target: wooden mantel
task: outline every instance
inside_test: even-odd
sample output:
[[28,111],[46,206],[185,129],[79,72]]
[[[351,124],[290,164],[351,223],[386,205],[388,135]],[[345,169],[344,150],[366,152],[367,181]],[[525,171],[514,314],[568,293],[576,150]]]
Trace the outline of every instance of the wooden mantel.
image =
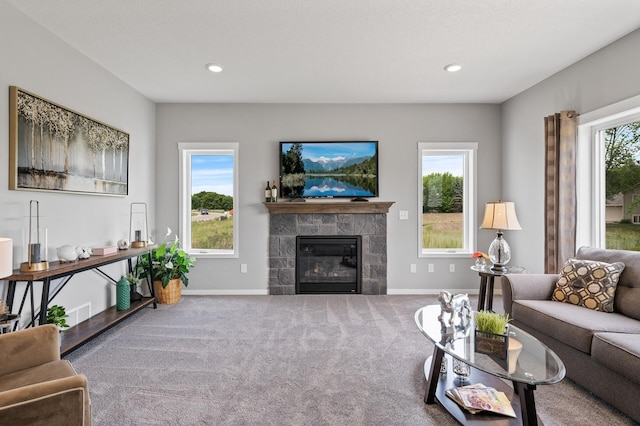
[[313,201],[309,202],[266,202],[262,203],[268,208],[270,214],[371,214],[388,213],[390,206],[395,203],[391,201],[348,202],[350,201],[340,202],[332,202],[326,201],[318,202]]

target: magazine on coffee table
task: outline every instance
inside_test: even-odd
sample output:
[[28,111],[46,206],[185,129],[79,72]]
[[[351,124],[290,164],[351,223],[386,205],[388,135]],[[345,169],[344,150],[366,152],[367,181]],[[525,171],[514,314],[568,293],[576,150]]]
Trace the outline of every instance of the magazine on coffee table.
[[487,411],[515,418],[517,417],[509,400],[503,392],[498,391],[494,388],[478,383],[462,387],[453,388],[446,391],[445,394],[471,413],[476,413],[482,411]]

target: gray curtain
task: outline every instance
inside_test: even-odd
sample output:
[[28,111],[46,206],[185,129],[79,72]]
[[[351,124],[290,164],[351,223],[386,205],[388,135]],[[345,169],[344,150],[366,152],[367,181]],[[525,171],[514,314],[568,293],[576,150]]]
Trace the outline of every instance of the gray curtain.
[[563,111],[545,118],[545,136],[546,142],[545,165],[545,273],[558,273],[565,260],[575,255],[576,225],[576,167],[575,160],[577,125],[577,115],[575,111]]

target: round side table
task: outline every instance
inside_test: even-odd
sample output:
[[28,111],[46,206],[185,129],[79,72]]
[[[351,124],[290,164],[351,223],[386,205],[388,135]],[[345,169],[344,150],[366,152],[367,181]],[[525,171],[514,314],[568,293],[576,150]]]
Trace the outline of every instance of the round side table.
[[510,274],[518,274],[527,273],[525,268],[517,266],[509,266],[502,270],[492,270],[491,265],[477,266],[479,265],[474,265],[469,268],[478,273],[480,277],[480,284],[477,311],[483,310],[492,311],[494,288],[494,284],[495,278]]

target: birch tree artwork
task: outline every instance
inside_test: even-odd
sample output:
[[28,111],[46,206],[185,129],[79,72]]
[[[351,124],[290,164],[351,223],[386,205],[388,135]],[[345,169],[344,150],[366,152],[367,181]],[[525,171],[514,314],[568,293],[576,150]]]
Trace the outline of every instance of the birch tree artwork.
[[10,87],[10,165],[11,169],[10,182],[10,189],[58,191],[112,195],[128,195],[128,176],[129,134],[53,103],[16,87]]

